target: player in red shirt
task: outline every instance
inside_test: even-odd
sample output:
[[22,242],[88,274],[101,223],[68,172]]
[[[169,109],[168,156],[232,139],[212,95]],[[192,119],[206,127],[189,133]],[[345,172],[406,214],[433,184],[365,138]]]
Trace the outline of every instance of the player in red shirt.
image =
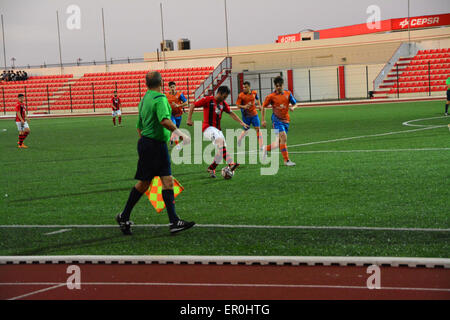
[[23,103],[24,97],[23,93],[18,95],[18,100],[15,111],[16,111],[16,119],[15,119],[19,134],[18,148],[28,148],[27,146],[23,144],[23,142],[26,138],[30,132],[30,129],[28,123],[28,118],[26,113],[25,104]]
[[117,95],[117,91],[114,91],[114,96],[111,100],[112,104],[112,117],[114,126],[116,126],[116,116],[118,116],[118,126],[122,126],[121,123],[121,111],[120,109],[121,105],[121,101],[119,97]]
[[233,163],[232,158],[227,152],[225,138],[222,132],[220,123],[223,111],[229,114],[231,118],[247,129],[248,125],[243,122],[239,117],[232,112],[229,106],[225,101],[231,90],[226,86],[220,86],[215,96],[207,96],[201,99],[190,106],[187,122],[187,125],[191,126],[193,125],[192,116],[194,108],[203,108],[203,120],[202,129],[204,137],[212,142],[216,146],[217,150],[213,163],[209,166],[207,170],[212,178],[216,178],[215,170],[222,158],[225,160],[231,170],[233,171],[240,165],[237,163]]
[[284,159],[284,164],[287,166],[295,166],[295,163],[289,159],[287,148],[287,133],[289,128],[290,118],[289,111],[294,111],[297,102],[290,91],[283,89],[284,80],[280,75],[274,79],[275,91],[267,96],[262,107],[262,126],[266,127],[265,118],[265,112],[264,108],[271,106],[273,110],[272,117],[273,128],[278,130],[278,139],[270,144],[263,148],[263,158],[267,153],[267,152],[279,147]]

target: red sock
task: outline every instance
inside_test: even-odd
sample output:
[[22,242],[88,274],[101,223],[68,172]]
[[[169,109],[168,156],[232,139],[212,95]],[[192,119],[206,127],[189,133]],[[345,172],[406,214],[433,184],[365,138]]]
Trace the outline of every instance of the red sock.
[[23,141],[25,137],[23,134],[19,134],[19,141],[18,141],[20,146],[21,145],[23,144]]
[[227,151],[226,147],[223,147],[222,149],[222,153],[223,159],[227,162],[225,163],[229,164],[233,163],[231,155],[228,154]]
[[218,165],[219,164],[214,161],[208,168],[208,169],[213,170],[215,170]]
[[121,116],[119,116],[118,119],[119,120],[119,124],[121,124]]
[[287,145],[285,144],[280,144],[280,150],[282,154],[283,158],[285,162],[289,160],[287,148]]
[[116,125],[116,121],[115,117],[113,117],[113,121],[114,127]]

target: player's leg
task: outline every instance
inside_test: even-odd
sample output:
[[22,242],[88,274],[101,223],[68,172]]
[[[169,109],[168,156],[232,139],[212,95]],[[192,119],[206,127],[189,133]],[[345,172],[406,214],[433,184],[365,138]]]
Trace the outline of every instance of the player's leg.
[[114,111],[112,117],[113,125],[116,126],[116,116]]
[[447,98],[446,99],[445,112],[445,116],[448,116],[448,110],[450,102],[450,90],[447,90],[446,93]]
[[238,143],[237,141],[238,146],[241,146],[242,140],[247,134],[249,129],[250,129],[250,126],[251,122],[249,118],[244,116],[242,116],[242,121],[249,126],[248,128],[243,127],[243,131],[244,130],[238,138]]
[[29,148],[24,144],[24,140],[26,139],[30,132],[30,129],[27,122],[25,122],[24,126],[24,130],[22,135],[23,139],[22,137],[22,144],[21,142],[22,148]]
[[121,112],[119,109],[117,112],[118,119],[118,123],[120,127],[121,125],[122,120],[121,116]]
[[258,144],[260,149],[262,149],[264,146],[262,136],[262,134],[260,130],[260,126],[261,126],[259,117],[257,114],[252,120],[252,124],[254,127],[256,131],[258,139]]
[[284,130],[279,134],[279,143],[280,150],[282,154],[284,160],[284,164],[287,166],[295,166],[295,163],[290,160],[289,157],[287,147],[287,133],[288,131],[289,125],[287,122],[284,126]]
[[[180,128],[182,118],[181,116],[179,117],[175,117],[175,122],[174,122],[177,128]],[[178,143],[183,139],[177,136],[175,139],[175,145],[176,145],[180,144]]]

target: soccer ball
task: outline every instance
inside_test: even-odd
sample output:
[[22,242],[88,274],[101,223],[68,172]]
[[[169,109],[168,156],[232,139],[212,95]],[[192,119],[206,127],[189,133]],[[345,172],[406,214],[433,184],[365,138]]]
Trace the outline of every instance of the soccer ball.
[[230,170],[231,169],[227,166],[225,167],[221,170],[221,175],[222,173],[223,178],[227,180],[232,178],[234,174],[234,172]]

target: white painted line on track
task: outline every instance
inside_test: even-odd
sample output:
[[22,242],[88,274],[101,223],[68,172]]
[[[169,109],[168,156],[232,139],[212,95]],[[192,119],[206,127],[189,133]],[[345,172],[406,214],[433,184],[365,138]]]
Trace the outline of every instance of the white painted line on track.
[[8,299],[9,300],[17,300],[28,297],[32,295],[33,295],[44,292],[52,290],[66,285],[66,283],[61,283],[54,286],[47,288],[42,289],[35,291],[22,295],[18,296]]
[[[291,288],[307,288],[330,289],[361,289],[368,290],[367,286],[357,286],[335,285],[325,285],[303,284],[275,284],[253,283],[181,283],[159,282],[86,282],[84,283],[80,283],[81,286],[153,286],[188,286],[211,287],[257,287],[268,288],[272,287]],[[375,291],[388,290],[417,291],[427,291],[450,292],[450,289],[446,288],[426,288],[404,287],[382,287]],[[10,299],[11,300],[19,299],[24,297],[58,288],[66,285],[66,283],[60,283],[49,288],[43,289]],[[28,285],[40,285],[44,283],[33,283],[0,283],[0,286],[21,285],[25,286]],[[48,285],[53,283],[45,283]]]

